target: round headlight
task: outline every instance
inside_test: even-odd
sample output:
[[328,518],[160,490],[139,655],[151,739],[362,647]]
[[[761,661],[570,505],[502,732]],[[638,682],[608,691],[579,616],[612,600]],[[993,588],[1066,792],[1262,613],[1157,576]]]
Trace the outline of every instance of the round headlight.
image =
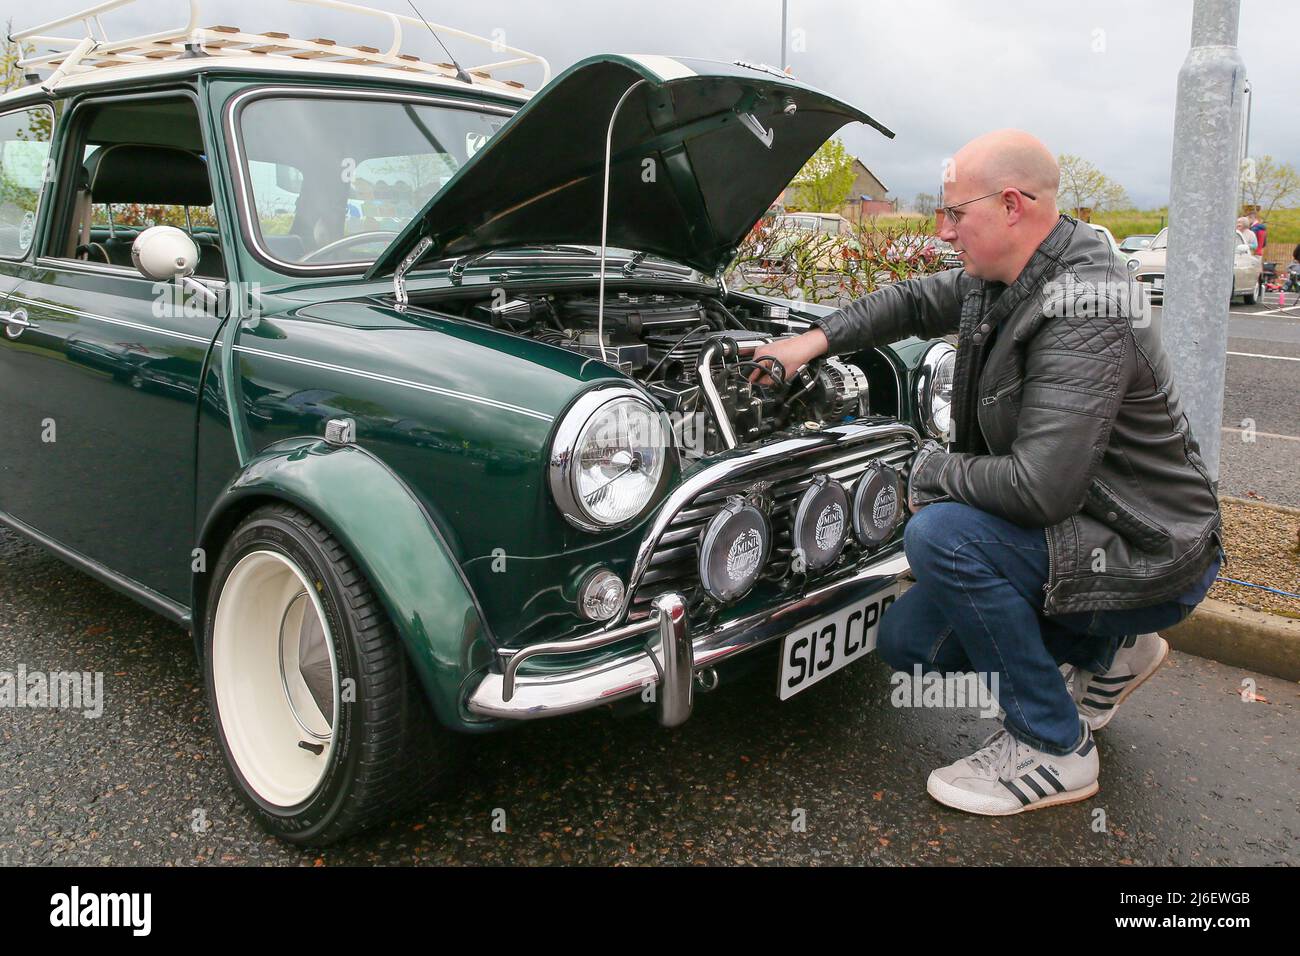
[[899,489],[900,482],[898,474],[892,467],[874,460],[858,479],[853,498],[853,519],[855,535],[862,546],[870,551],[876,549],[893,535],[902,517]]
[[550,464],[550,485],[557,504],[570,522],[585,530],[600,530],[628,523],[641,515],[653,500],[666,473],[672,431],[657,412],[635,391],[625,388],[596,389],[581,396],[561,422],[552,449]]
[[699,550],[699,569],[701,584],[708,595],[721,602],[734,601],[745,595],[755,584],[767,560],[771,542],[771,526],[765,513],[738,496],[732,496],[706,526],[701,536]]
[[823,569],[835,562],[847,541],[849,522],[849,499],[842,485],[825,474],[817,474],[801,497],[796,510],[793,531],[793,540],[796,547],[802,550],[806,567],[814,571]]
[[935,439],[942,442],[947,442],[950,427],[953,378],[956,351],[949,343],[939,342],[931,346],[922,358],[917,375],[917,405],[924,429]]

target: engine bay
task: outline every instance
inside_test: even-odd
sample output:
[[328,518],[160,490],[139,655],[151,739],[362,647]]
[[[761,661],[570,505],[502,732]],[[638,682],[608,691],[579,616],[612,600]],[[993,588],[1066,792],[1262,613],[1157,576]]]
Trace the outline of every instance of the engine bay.
[[815,360],[791,376],[767,359],[762,365],[773,381],[760,385],[748,381],[757,366],[752,355],[761,345],[805,330],[807,323],[791,319],[787,308],[778,304],[737,304],[730,309],[717,297],[691,297],[659,292],[621,292],[607,296],[602,320],[597,297],[589,294],[522,294],[469,303],[462,314],[469,318],[613,365],[642,384],[668,411],[680,448],[687,457],[705,457],[730,448],[750,444],[797,425],[818,427],[871,415],[869,373],[849,358],[828,356]]

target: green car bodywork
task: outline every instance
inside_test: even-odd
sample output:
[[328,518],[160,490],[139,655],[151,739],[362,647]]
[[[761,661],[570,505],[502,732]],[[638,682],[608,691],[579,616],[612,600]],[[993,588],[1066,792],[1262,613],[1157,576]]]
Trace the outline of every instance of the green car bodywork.
[[[414,84],[229,71],[212,64],[187,75],[48,96],[36,87],[0,102],[3,112],[49,103],[56,115],[51,153],[56,173],[46,185],[29,253],[0,261],[3,310],[22,309],[33,325],[18,336],[0,339],[0,394],[7,408],[0,429],[0,519],[86,571],[198,633],[216,554],[239,520],[268,499],[290,502],[321,521],[353,555],[385,606],[442,724],[464,733],[496,729],[502,722],[468,713],[465,695],[502,649],[570,637],[592,628],[575,607],[579,583],[594,568],[607,567],[626,580],[656,507],[628,526],[602,533],[583,532],[564,519],[551,497],[545,470],[557,423],[579,396],[598,383],[629,383],[623,372],[561,348],[446,313],[429,304],[441,293],[489,293],[503,281],[501,267],[485,261],[452,278],[445,262],[414,268],[405,278],[412,306],[396,302],[390,274],[403,248],[434,231],[417,216],[365,277],[357,271],[317,275],[288,274],[249,248],[226,113],[233,98],[266,87],[410,95]],[[92,104],[122,96],[186,98],[197,106],[228,283],[256,290],[252,317],[230,303],[158,314],[158,285],[127,268],[97,269],[46,254],[60,226],[51,196],[79,158],[69,140],[70,119]],[[858,357],[872,381],[872,414],[921,428],[915,377],[928,343],[912,339]],[[718,294],[717,281],[699,269],[725,256],[725,235],[694,232],[683,278],[607,275],[606,293],[665,288],[687,295]],[[600,274],[592,264],[558,264],[541,255],[508,271],[510,290],[595,290]],[[437,95],[517,108],[521,101],[473,89],[440,88]],[[578,65],[552,83],[583,70],[645,70],[633,61],[604,56]],[[334,445],[324,439],[330,419],[355,420],[356,443]],[[830,311],[827,307],[788,302],[793,319]],[[469,164],[443,190],[469,203],[474,190],[457,189]],[[744,82],[754,71],[727,65],[721,79]],[[466,242],[463,229],[436,234],[446,247]],[[791,81],[759,73],[755,83],[797,88]],[[727,301],[760,307],[765,300],[731,292]],[[589,221],[575,225],[574,241],[590,242]],[[523,109],[544,108],[545,90]],[[674,469],[664,494],[683,479]],[[503,231],[487,247],[508,245]],[[672,234],[648,235],[650,247]]]

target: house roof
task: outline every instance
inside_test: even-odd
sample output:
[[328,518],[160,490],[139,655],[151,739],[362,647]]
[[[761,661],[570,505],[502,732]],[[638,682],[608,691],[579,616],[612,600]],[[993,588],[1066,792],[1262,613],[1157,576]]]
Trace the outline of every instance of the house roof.
[[888,192],[889,188],[861,159],[855,156],[854,159],[855,164],[858,166],[880,184],[881,188]]

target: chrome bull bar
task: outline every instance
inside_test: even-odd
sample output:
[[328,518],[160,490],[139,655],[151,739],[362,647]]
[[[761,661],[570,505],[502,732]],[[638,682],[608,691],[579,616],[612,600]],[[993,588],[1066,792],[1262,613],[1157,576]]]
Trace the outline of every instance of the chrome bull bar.
[[[895,551],[848,575],[825,583],[788,602],[733,619],[692,635],[686,601],[675,591],[656,596],[648,619],[574,639],[539,644],[500,653],[501,673],[489,672],[470,693],[466,704],[471,713],[490,718],[522,720],[555,716],[580,711],[653,691],[658,720],[663,726],[678,726],[688,719],[694,707],[694,673],[781,638],[803,625],[837,609],[859,597],[892,584],[910,568],[900,546]],[[640,638],[643,643],[612,659],[551,673],[520,673],[521,665],[530,658],[585,653]]]

